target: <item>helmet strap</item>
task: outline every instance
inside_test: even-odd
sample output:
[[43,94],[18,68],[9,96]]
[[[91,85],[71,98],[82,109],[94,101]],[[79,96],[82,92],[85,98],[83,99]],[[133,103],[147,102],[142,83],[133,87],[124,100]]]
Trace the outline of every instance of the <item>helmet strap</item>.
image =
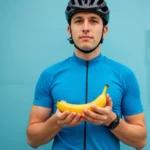
[[90,53],[94,51],[95,49],[96,51],[96,49],[99,45],[103,43],[103,37],[104,29],[103,27],[102,34],[101,38],[98,44],[93,48],[87,51],[87,50],[79,48],[75,43],[73,40],[72,35],[72,29],[71,32],[71,37],[67,40],[69,40],[70,44],[74,44],[75,47],[80,51],[84,53]]

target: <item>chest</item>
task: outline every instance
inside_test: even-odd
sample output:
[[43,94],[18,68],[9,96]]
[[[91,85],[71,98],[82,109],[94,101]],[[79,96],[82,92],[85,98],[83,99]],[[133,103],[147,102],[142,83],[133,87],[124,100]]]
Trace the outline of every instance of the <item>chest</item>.
[[105,70],[105,69],[100,67],[96,68],[88,66],[90,67],[86,68],[88,67],[77,68],[73,68],[61,73],[54,78],[52,87],[51,94],[54,101],[54,108],[56,107],[55,105],[57,101],[65,100],[66,102],[76,104],[82,104],[87,103],[92,101],[102,93],[105,84],[108,84],[109,86],[107,93],[111,96],[113,104],[113,110],[117,112],[117,111],[121,112],[121,101],[123,93],[122,83],[119,77],[113,71],[109,70]]

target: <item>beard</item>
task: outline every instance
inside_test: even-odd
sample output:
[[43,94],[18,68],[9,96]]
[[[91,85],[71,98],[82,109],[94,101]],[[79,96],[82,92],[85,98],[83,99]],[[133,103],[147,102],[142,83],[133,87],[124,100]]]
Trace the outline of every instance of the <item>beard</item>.
[[99,45],[103,43],[103,35],[104,27],[102,30],[101,38],[100,36],[99,42],[92,47],[82,47],[84,48],[81,47],[73,40],[72,29],[70,29],[71,33],[71,35],[70,40],[69,40],[71,44],[74,44],[75,48],[78,48],[76,49],[84,53],[88,53],[86,54],[93,52],[95,49],[96,51],[96,49]]
[[75,49],[76,48],[78,48],[76,49],[84,53],[90,53],[97,49],[98,45],[99,46],[101,42],[101,38],[100,38],[99,42],[92,46],[87,46],[89,45],[85,46],[82,47],[75,43],[77,42],[74,42]]

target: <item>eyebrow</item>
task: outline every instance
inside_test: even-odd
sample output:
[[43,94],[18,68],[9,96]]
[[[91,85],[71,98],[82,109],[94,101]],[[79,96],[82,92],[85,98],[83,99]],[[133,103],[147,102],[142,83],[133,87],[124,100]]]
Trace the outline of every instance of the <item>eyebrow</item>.
[[81,16],[77,16],[72,20],[82,19],[82,17]]
[[99,19],[99,17],[98,17],[93,16],[89,18],[94,19],[100,20]]
[[[99,20],[99,18],[95,16],[91,16],[88,18],[93,19]],[[72,20],[82,19],[84,17],[78,16],[77,16]]]

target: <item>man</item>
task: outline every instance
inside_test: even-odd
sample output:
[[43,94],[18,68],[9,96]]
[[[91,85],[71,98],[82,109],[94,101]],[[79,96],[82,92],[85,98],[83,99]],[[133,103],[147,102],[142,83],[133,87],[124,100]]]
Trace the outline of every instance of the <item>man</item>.
[[[106,35],[108,30],[109,10],[106,4],[103,0],[70,0],[66,10],[66,17],[69,24],[68,28],[68,32],[70,36],[69,42],[74,45],[75,48],[72,56],[45,69],[42,73],[36,85],[34,102],[31,112],[29,124],[27,130],[28,144],[35,148],[49,142],[54,139],[52,150],[120,150],[119,140],[139,150],[146,145],[146,132],[143,109],[141,104],[139,87],[134,74],[129,68],[102,55],[100,45],[103,41],[103,39]],[[96,106],[92,106],[93,111],[84,110],[84,114],[78,114],[69,111],[61,112],[56,108],[56,102],[59,101],[64,100],[71,103],[81,104],[91,102],[99,95],[100,95],[105,84],[109,85],[107,100],[107,104],[103,109]],[[124,115],[125,120],[121,119]]]

